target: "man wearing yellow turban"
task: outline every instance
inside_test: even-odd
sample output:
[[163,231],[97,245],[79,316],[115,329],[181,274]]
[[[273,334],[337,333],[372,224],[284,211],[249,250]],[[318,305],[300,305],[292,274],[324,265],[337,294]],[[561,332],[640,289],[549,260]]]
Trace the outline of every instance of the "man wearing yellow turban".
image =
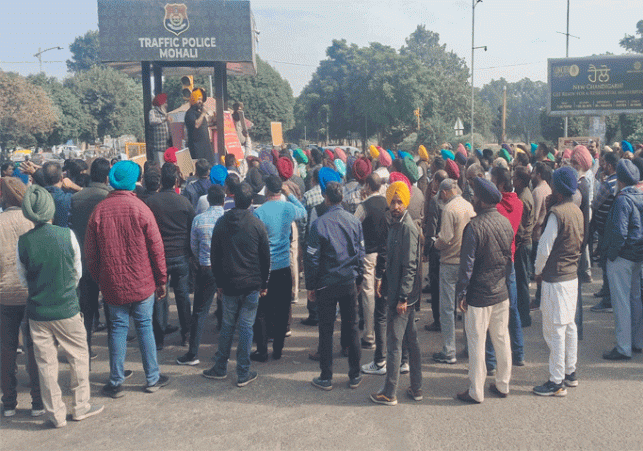
[[211,165],[216,163],[215,157],[209,134],[207,113],[204,107],[204,95],[202,90],[198,88],[192,92],[190,99],[190,107],[186,113],[184,120],[187,132],[187,141],[192,159],[199,159],[203,158],[208,160]]
[[419,294],[411,296],[413,290],[420,252],[419,232],[412,219],[406,210],[410,202],[410,191],[405,183],[399,181],[391,184],[387,190],[386,195],[392,218],[387,239],[387,253],[386,272],[388,285],[387,298],[388,302],[387,315],[387,367],[386,381],[381,391],[370,395],[372,401],[379,404],[390,405],[398,404],[396,396],[402,353],[402,342],[406,335],[408,342],[411,385],[406,394],[415,401],[422,401],[422,378],[420,352],[415,323],[415,305],[419,300]]
[[379,156],[379,152],[377,148],[373,145],[372,144],[369,148],[369,152],[372,159],[377,159]]

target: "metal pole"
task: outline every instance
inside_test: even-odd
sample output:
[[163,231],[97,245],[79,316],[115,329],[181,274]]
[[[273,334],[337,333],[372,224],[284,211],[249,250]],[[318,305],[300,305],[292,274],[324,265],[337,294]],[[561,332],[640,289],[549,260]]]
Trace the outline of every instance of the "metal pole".
[[151,131],[149,121],[149,113],[151,109],[152,96],[151,95],[151,84],[150,61],[141,61],[141,72],[143,95],[144,116],[145,136],[147,160],[150,161],[156,161],[157,156],[153,154],[153,151],[150,145],[151,139]]
[[503,143],[506,141],[506,109],[507,89],[506,85],[504,86],[503,87],[503,100],[502,121],[502,134],[501,139]]
[[214,93],[216,104],[216,118],[217,140],[217,152],[219,157],[225,156],[226,152],[225,145],[224,120],[224,84],[223,79],[225,75],[226,67],[226,62],[214,62],[214,87],[215,93]]
[[[570,0],[567,0],[567,20],[566,41],[566,58],[570,57],[569,56],[569,28],[570,6]],[[564,120],[564,137],[568,137],[568,117],[566,116]]]
[[39,60],[40,72],[38,73],[42,73],[42,51],[40,47],[39,47],[37,55]]
[[475,46],[474,42],[475,18],[475,10],[476,0],[472,0],[472,31],[471,70],[471,102],[472,100],[471,109],[471,143],[473,148],[475,148],[474,135],[474,58]]

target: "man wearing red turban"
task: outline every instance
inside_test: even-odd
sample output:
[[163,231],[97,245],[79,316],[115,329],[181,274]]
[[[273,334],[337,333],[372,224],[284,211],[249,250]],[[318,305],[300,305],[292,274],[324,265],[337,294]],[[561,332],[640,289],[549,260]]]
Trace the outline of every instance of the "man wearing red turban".
[[149,121],[151,133],[151,140],[149,144],[153,152],[157,153],[159,161],[163,162],[163,154],[168,147],[172,146],[171,136],[169,126],[172,121],[172,117],[167,114],[167,96],[164,92],[155,96],[152,102],[153,107],[150,111],[149,116]]

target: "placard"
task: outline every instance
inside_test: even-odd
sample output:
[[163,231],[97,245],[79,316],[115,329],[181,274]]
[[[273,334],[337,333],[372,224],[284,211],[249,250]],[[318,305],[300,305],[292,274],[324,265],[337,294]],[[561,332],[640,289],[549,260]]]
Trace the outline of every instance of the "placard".
[[181,169],[181,172],[184,177],[187,177],[195,173],[195,166],[190,154],[189,149],[185,148],[176,153],[177,162],[177,166]]
[[271,130],[272,142],[273,146],[279,146],[283,144],[283,140],[282,123],[280,122],[271,122]]
[[147,156],[145,154],[141,155],[138,155],[131,158],[130,157],[130,161],[132,161],[139,165],[141,169],[141,173],[145,172],[144,171],[144,166],[147,160]]

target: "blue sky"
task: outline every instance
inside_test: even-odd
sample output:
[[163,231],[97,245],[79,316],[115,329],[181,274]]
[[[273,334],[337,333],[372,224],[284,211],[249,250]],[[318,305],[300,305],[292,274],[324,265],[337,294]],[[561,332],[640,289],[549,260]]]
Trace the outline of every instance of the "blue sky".
[[[421,1],[359,0],[278,1],[256,0],[251,3],[260,34],[258,53],[281,73],[291,84],[296,95],[305,86],[333,39],[342,39],[363,46],[376,41],[399,49],[419,23],[440,34],[441,42],[471,63],[471,0],[427,0]],[[475,85],[480,86],[501,76],[513,82],[526,77],[536,80],[546,80],[546,58],[565,57],[565,36],[556,32],[566,32],[566,0],[485,0],[476,7],[476,46],[488,45],[488,51],[477,50],[475,58]],[[26,0],[20,2],[4,2],[5,21],[0,29],[0,69],[26,74],[39,72],[38,60],[33,55],[41,48],[60,46],[65,50],[53,50],[43,54],[43,70],[49,75],[63,78],[67,75],[64,61],[70,57],[69,46],[75,37],[97,27],[97,5],[93,0],[69,0],[58,2]],[[571,0],[570,33],[581,39],[570,38],[570,56],[587,56],[606,52],[623,53],[617,42],[626,34],[634,34],[637,21],[643,19],[642,0]]]

